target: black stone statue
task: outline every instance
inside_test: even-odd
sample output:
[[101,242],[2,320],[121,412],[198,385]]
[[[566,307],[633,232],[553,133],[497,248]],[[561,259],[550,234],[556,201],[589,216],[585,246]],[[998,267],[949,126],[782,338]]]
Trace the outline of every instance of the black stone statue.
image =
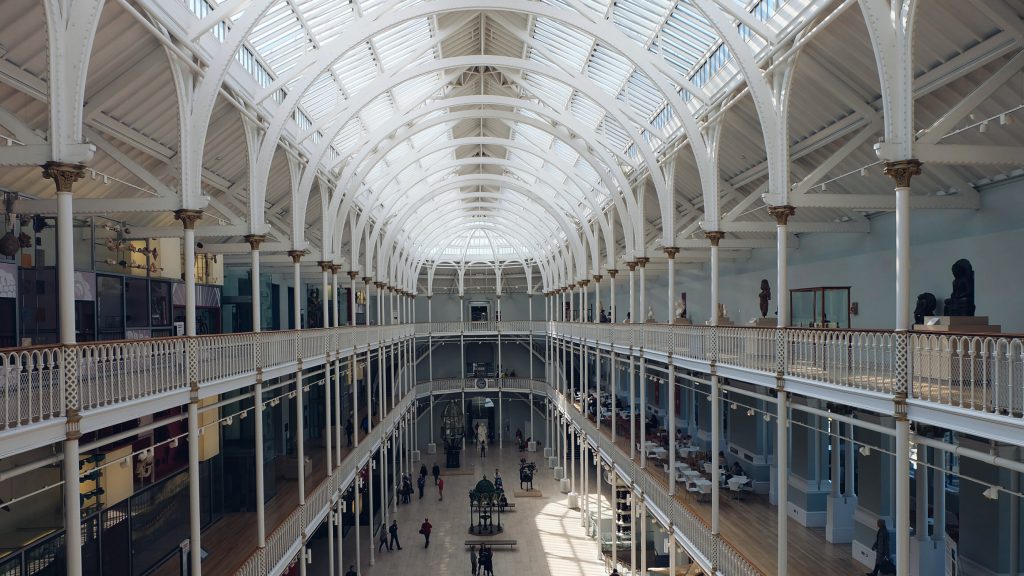
[[925,316],[934,316],[937,304],[937,300],[935,295],[929,292],[918,294],[917,303],[914,312],[914,318],[915,324],[923,324]]
[[971,263],[966,259],[960,259],[954,263],[952,267],[953,279],[951,296],[944,301],[944,316],[974,316],[975,312],[974,291],[974,273]]
[[762,279],[760,284],[759,301],[759,306],[762,317],[763,318],[767,317],[769,306],[768,302],[771,300],[771,292],[769,283],[767,279]]

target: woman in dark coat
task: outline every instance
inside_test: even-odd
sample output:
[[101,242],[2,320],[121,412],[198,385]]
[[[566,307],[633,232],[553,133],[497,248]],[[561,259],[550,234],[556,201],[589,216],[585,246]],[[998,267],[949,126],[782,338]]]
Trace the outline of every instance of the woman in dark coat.
[[889,533],[884,519],[880,519],[876,522],[878,528],[875,541],[872,550],[876,551],[876,555],[874,568],[872,572],[867,573],[867,576],[876,576],[881,572],[885,573],[887,568],[891,563],[889,556],[890,544]]

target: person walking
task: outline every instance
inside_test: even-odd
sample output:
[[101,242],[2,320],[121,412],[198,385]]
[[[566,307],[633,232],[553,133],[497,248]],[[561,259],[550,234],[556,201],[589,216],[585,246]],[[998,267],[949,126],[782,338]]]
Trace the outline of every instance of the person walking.
[[429,547],[430,535],[432,530],[432,526],[430,523],[428,518],[425,518],[423,522],[419,531],[425,537],[425,543],[424,548]]
[[390,536],[389,545],[389,549],[395,547],[399,550],[402,550],[399,539],[398,534],[398,529],[397,520],[393,520],[391,525],[388,530]]
[[426,474],[424,473],[419,476],[417,481],[417,485],[419,493],[419,499],[422,499],[424,495],[424,491],[426,479]]
[[428,471],[426,466],[424,465],[426,464],[421,464],[420,472],[420,476],[426,477],[428,475]]
[[471,573],[473,576],[477,576],[478,570],[478,561],[475,546],[471,546],[470,549]]
[[438,487],[439,501],[443,501],[444,478],[438,478],[437,487]]
[[353,423],[350,417],[346,422],[344,428],[348,443],[348,447],[352,448],[353,444],[353,434],[354,430]]
[[386,548],[387,550],[391,551],[391,547],[388,541],[388,529],[387,524],[383,522],[379,530],[379,543],[378,547],[377,552],[381,552],[382,548]]
[[437,485],[440,474],[440,469],[437,463],[435,462],[432,468],[432,474],[435,481],[435,485]]
[[872,548],[876,553],[874,568],[872,572],[866,573],[869,576],[876,576],[880,573],[887,574],[896,572],[890,569],[891,563],[889,555],[890,548],[889,533],[884,519],[878,519],[877,526],[876,538]]

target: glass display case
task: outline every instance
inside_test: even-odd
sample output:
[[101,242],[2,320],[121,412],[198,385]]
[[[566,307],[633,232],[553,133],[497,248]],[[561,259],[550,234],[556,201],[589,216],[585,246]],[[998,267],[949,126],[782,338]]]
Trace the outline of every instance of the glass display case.
[[850,327],[850,287],[814,287],[790,290],[790,314],[789,325],[795,327],[840,328],[846,329]]

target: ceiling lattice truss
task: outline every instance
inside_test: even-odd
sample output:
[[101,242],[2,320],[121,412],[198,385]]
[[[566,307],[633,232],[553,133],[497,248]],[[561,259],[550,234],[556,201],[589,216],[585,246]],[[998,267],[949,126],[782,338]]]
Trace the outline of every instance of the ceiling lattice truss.
[[[240,251],[242,235],[267,233],[275,243],[268,250],[308,249],[352,269],[414,291],[420,270],[480,265],[513,271],[536,267],[546,288],[561,286],[671,245],[682,249],[682,261],[701,261],[706,253],[705,229],[726,231],[723,248],[737,251],[770,246],[774,224],[764,204],[795,205],[794,232],[866,232],[870,215],[892,208],[891,182],[881,174],[880,162],[915,154],[929,166],[914,184],[916,207],[977,207],[976,185],[1020,171],[1024,136],[1011,119],[1024,102],[1022,5],[1008,0],[970,0],[978,10],[960,11],[960,0],[933,0],[911,10],[915,33],[904,63],[887,42],[890,2],[806,0],[550,0],[544,1],[414,0],[74,0],[83,15],[91,4],[100,7],[82,90],[82,139],[98,148],[87,166],[100,174],[76,190],[76,200],[119,199],[106,211],[120,214],[143,235],[171,229],[173,207],[204,209],[204,231],[223,252]],[[0,138],[28,149],[54,134],[50,50],[37,22],[61,18],[35,0],[7,0],[0,30]],[[0,176],[0,185],[41,200],[53,195],[34,169],[14,167]],[[905,78],[880,74],[877,63],[891,57],[908,68]],[[900,121],[900,99],[910,103],[909,121]],[[1003,129],[977,129],[987,119]]]

